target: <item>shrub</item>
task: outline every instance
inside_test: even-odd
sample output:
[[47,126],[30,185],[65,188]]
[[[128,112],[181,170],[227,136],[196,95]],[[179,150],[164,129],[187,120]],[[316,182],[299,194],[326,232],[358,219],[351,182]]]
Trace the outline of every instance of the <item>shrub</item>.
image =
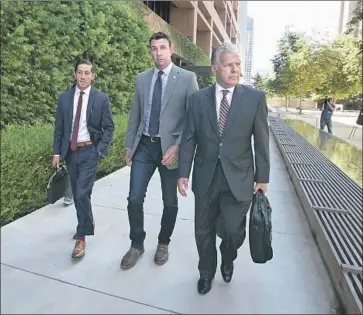
[[199,74],[198,73],[197,78],[199,89],[202,89],[210,86],[216,83],[216,78],[214,75],[210,74],[210,75],[203,74]]
[[[48,180],[53,171],[51,163],[53,139],[53,124],[36,124],[33,126],[27,126],[11,125],[7,126],[6,130],[1,132],[1,147],[2,151],[1,158],[1,209],[0,222],[2,226],[39,208],[47,204],[47,197],[46,188]],[[97,179],[113,172],[124,166],[124,141],[127,124],[127,115],[114,116],[115,128],[114,138],[110,146],[109,153],[105,160],[100,161],[97,173]]]
[[148,42],[150,31],[145,21],[139,18],[132,5],[124,1],[93,1],[87,0],[79,2],[65,1],[58,2],[30,1],[1,1],[1,31],[0,35],[1,51],[0,62],[1,84],[1,126],[18,123],[25,124],[34,124],[38,122],[53,122],[55,114],[57,96],[73,84],[73,66],[75,59],[81,56],[89,58],[96,66],[97,79],[96,86],[110,95],[114,114],[127,113],[132,100],[136,74],[151,66],[151,59],[148,52]]

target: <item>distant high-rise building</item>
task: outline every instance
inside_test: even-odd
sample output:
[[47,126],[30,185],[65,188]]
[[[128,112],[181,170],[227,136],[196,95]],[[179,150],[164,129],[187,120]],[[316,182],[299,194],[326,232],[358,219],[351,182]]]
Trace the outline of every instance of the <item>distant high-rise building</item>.
[[[362,5],[362,1],[341,1],[340,9],[339,22],[339,27],[338,31],[339,35],[343,35],[347,29],[347,24],[352,20],[354,11],[357,5]],[[358,37],[360,36],[360,32],[362,29],[362,21],[360,21],[353,27],[353,31],[351,33],[354,37]]]
[[238,20],[237,22],[239,26],[239,49],[243,60],[242,61],[244,66],[244,58],[246,53],[247,45],[247,1],[238,1]]
[[247,23],[246,27],[247,35],[247,46],[245,56],[244,77],[244,83],[248,85],[251,85],[251,77],[252,67],[253,47],[253,32],[254,28],[253,24],[253,20],[251,17],[247,17]]

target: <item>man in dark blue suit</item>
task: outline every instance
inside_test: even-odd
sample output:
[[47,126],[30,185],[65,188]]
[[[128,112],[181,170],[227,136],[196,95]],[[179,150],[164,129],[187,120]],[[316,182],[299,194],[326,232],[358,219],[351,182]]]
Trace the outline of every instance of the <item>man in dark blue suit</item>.
[[61,160],[65,161],[68,169],[77,215],[78,222],[76,234],[76,243],[72,255],[73,258],[79,258],[85,255],[85,235],[93,235],[95,227],[90,199],[95,178],[99,158],[104,158],[107,153],[108,147],[112,139],[114,127],[109,99],[108,95],[97,90],[91,84],[95,76],[93,65],[90,61],[83,59],[79,59],[75,66],[75,73],[76,85],[71,89],[62,93],[59,97],[56,111],[54,137],[52,165],[59,167]]

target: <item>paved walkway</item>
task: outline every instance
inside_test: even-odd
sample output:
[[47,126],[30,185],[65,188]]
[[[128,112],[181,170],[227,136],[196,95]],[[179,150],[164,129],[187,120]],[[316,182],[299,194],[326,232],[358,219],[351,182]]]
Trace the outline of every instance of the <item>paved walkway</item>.
[[152,262],[159,229],[162,202],[158,174],[152,178],[145,206],[145,225],[147,234],[144,255],[133,269],[123,272],[119,266],[121,257],[129,247],[126,199],[128,191],[129,169],[124,168],[96,182],[92,200],[96,225],[96,236],[88,238],[86,255],[82,260],[73,261],[70,256],[74,243],[72,239],[76,222],[74,206],[65,207],[60,203],[49,205],[1,228],[1,314],[39,313],[89,313],[149,313],[205,313],[296,314],[329,314],[337,312],[337,299],[332,289],[330,280],[289,177],[275,141],[271,137],[271,181],[268,195],[273,211],[273,238],[274,258],[265,265],[253,264],[249,254],[248,237],[239,252],[233,279],[230,284],[224,283],[218,271],[211,292],[204,296],[197,295],[196,284],[198,279],[196,246],[194,240],[193,213],[193,195],[180,199],[179,213],[171,244],[169,261],[163,266],[157,266]]

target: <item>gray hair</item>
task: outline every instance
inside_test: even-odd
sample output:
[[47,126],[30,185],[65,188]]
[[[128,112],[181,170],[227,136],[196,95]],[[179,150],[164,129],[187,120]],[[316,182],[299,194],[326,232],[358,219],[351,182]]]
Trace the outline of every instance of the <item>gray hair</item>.
[[236,45],[233,44],[229,42],[226,42],[216,48],[212,51],[211,64],[213,66],[218,66],[220,61],[220,56],[225,53],[235,53],[239,55],[239,51]]

